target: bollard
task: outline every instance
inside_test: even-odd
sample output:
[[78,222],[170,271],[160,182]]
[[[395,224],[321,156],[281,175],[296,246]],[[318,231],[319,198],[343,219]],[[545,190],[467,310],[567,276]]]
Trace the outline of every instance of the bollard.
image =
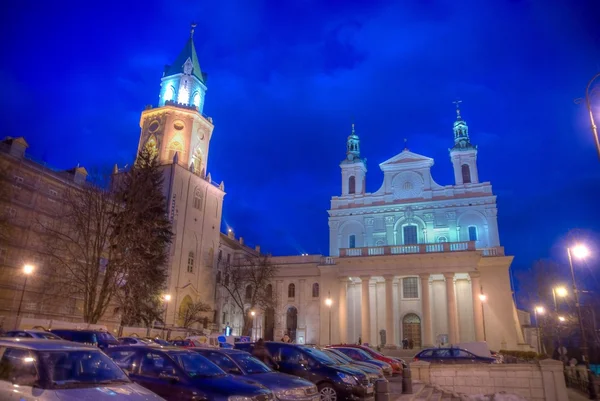
[[378,379],[375,383],[375,401],[389,401],[389,383],[387,380],[383,379]]
[[402,373],[402,393],[405,394],[411,394],[413,393],[412,386],[412,376],[410,367],[406,366],[403,370]]

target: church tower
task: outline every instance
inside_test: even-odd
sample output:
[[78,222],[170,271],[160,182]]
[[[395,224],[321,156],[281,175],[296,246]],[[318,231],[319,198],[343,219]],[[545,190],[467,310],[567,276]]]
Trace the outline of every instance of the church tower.
[[477,165],[477,147],[471,144],[468,131],[468,127],[466,123],[462,118],[460,112],[460,105],[461,101],[455,101],[457,117],[453,127],[454,135],[454,146],[449,150],[454,172],[456,185],[461,185],[475,183],[479,183]]
[[206,74],[201,71],[193,39],[195,24],[191,28],[190,36],[181,52],[172,65],[166,66],[161,80],[158,107],[154,108],[148,106],[141,115],[140,126],[142,130],[138,150],[145,146],[158,154],[161,164],[178,164],[201,176],[205,177],[208,157],[210,139],[214,128],[211,118],[202,115],[206,90]]
[[367,171],[366,166],[366,159],[361,158],[360,153],[360,140],[355,131],[355,126],[353,122],[351,133],[347,140],[346,158],[342,161],[340,165],[342,176],[342,196],[359,194],[361,195],[365,193],[365,176]]

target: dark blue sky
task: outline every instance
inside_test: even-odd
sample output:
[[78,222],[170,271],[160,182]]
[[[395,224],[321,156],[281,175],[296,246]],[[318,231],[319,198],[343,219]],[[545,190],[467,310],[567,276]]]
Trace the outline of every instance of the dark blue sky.
[[[63,2],[13,1],[1,24],[3,61],[0,65],[2,88],[0,124],[4,135],[27,137],[31,154],[59,167],[125,164],[132,161],[139,137],[139,114],[146,104],[156,104],[163,65],[173,62],[188,37],[190,20],[198,21],[195,38],[201,66],[209,75],[205,112],[214,117],[215,127],[208,164],[213,179],[225,182],[227,193],[223,220],[247,241],[275,254],[328,253],[327,207],[331,196],[340,194],[339,163],[345,155],[345,141],[353,118],[362,141],[362,153],[368,160],[367,191],[378,190],[382,177],[378,164],[401,151],[405,137],[411,150],[434,158],[433,177],[441,185],[454,182],[447,149],[452,145],[453,100],[460,97],[473,142],[479,146],[479,179],[491,181],[498,198],[501,242],[515,258],[513,269],[523,272],[536,258],[553,257],[564,263],[559,246],[568,230],[578,227],[592,234],[600,232],[600,164],[594,150],[585,108],[572,100],[583,95],[587,81],[600,69],[600,2],[592,0],[541,0],[287,1],[123,1],[86,2],[67,0]],[[594,262],[597,278],[600,256]]]

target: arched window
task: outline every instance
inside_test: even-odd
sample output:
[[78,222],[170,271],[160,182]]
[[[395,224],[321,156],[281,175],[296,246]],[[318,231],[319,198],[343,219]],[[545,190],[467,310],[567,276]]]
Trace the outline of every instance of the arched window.
[[192,160],[194,167],[194,172],[199,175],[201,175],[203,170],[203,164],[202,166],[203,160],[203,156],[201,148],[197,148],[194,152],[192,159]]
[[349,236],[349,248],[355,248],[356,246],[356,235],[353,234]]
[[183,147],[181,143],[177,141],[174,141],[169,144],[168,153],[168,161],[172,161],[176,153],[178,152],[180,159],[182,155]]
[[173,86],[169,85],[166,89],[165,91],[164,98],[165,102],[173,100],[175,96],[175,89]]
[[222,250],[219,250],[218,255],[218,261],[221,261],[222,259]]
[[314,283],[312,287],[312,297],[314,298],[318,298],[319,296],[319,285],[318,283]]
[[188,259],[187,268],[188,273],[193,273],[194,269],[194,267],[195,257],[194,252],[190,251],[188,255]]
[[477,227],[475,226],[469,226],[468,229],[469,241],[478,241],[478,234]]
[[437,240],[438,243],[443,243],[448,242],[448,240],[446,236],[439,236]]
[[201,189],[197,187],[194,193],[193,206],[193,207],[198,210],[202,210],[203,204],[203,194]]
[[469,165],[465,164],[461,165],[463,183],[471,183],[471,176],[470,169]]
[[193,105],[199,108],[200,104],[200,94],[198,91],[194,93],[193,98]]
[[417,226],[415,225],[407,225],[403,227],[403,240],[404,245],[411,245],[416,244],[418,243]]
[[356,189],[355,186],[356,188],[355,176],[351,176],[349,179],[348,184],[349,185],[348,192],[350,194],[354,194]]
[[247,285],[245,289],[245,298],[246,302],[247,302],[251,301],[252,297],[252,287],[251,285]]
[[222,272],[218,271],[216,277],[216,283],[219,284],[220,284],[221,280],[221,273]]
[[295,286],[292,282],[288,287],[288,298],[295,298]]
[[265,289],[265,294],[268,300],[273,298],[273,292],[272,285],[270,284],[268,284]]

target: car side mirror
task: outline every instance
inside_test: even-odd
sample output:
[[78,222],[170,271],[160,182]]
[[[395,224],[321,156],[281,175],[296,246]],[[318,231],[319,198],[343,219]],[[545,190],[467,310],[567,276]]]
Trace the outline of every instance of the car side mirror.
[[228,370],[229,373],[235,375],[240,375],[242,374],[241,370],[237,367],[233,367]]
[[179,377],[172,373],[162,372],[159,374],[159,378],[168,380],[172,382],[177,382],[179,381]]

